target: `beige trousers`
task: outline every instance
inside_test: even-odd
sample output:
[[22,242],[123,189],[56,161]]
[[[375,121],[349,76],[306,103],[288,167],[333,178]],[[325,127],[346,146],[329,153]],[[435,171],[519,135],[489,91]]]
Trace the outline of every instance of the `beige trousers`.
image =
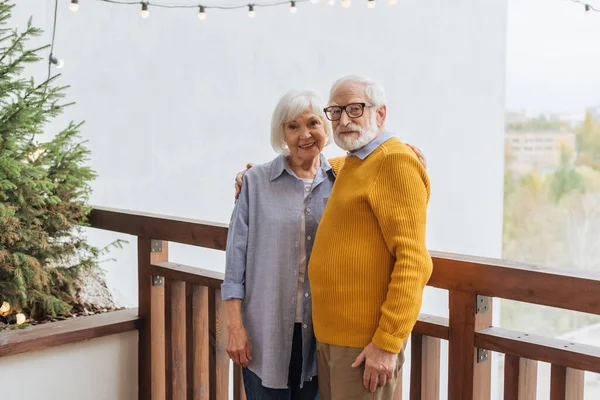
[[401,379],[401,369],[404,362],[404,350],[398,355],[398,364],[394,374],[393,379],[388,381],[384,387],[378,387],[376,391],[372,393],[364,387],[363,381],[364,365],[358,368],[352,368],[351,366],[363,349],[359,348],[342,347],[320,343],[317,344],[318,360],[318,379],[320,400],[392,400],[398,380]]

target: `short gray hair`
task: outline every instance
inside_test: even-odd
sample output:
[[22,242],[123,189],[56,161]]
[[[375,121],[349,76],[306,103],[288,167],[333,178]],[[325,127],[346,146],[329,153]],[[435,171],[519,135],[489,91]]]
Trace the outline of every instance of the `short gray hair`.
[[369,78],[356,75],[350,75],[341,78],[334,82],[331,88],[330,93],[330,101],[333,94],[338,87],[342,84],[346,82],[353,82],[360,83],[365,85],[365,94],[374,105],[378,108],[387,104],[387,100],[385,90],[382,85],[379,84]]
[[289,90],[279,101],[273,113],[271,123],[271,145],[274,151],[280,154],[287,154],[289,151],[285,143],[284,128],[285,124],[296,119],[309,108],[320,118],[324,126],[327,137],[325,145],[329,145],[332,141],[332,127],[323,110],[325,104],[322,98],[316,91],[310,90]]

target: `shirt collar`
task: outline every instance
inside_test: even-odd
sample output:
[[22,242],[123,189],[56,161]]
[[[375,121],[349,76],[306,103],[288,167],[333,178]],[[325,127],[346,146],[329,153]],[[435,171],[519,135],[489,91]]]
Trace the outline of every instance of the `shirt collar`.
[[383,143],[393,137],[393,134],[389,132],[385,132],[363,147],[357,150],[352,152],[347,152],[348,156],[355,156],[363,160],[369,156],[373,151]]
[[[287,159],[285,155],[280,155],[274,159],[272,164],[270,177],[270,181],[277,179],[285,170],[290,176],[295,176],[295,175],[289,166]],[[324,155],[320,153],[320,160],[321,164],[320,169],[325,173],[329,172],[330,170],[333,175],[333,169]]]

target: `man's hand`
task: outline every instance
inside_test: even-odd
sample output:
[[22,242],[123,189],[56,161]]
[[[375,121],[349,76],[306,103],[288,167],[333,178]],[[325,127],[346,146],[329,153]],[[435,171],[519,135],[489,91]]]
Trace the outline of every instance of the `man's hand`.
[[427,169],[427,162],[424,155],[421,150],[417,147],[413,145],[406,143],[406,144],[417,156],[419,160],[425,169]]
[[383,387],[387,382],[387,381],[392,379],[397,365],[398,355],[386,351],[381,349],[372,342],[366,346],[356,359],[352,366],[354,368],[360,367],[364,362],[365,368],[363,376],[363,382],[365,387],[372,392],[376,390],[378,385]]
[[235,180],[235,201],[236,203],[240,193],[244,175],[248,169],[252,168],[254,164],[250,163],[248,163],[245,170],[242,171],[237,174]]
[[246,330],[241,323],[234,326],[228,326],[229,338],[227,348],[227,352],[229,356],[234,363],[243,367],[247,367],[251,358],[250,346]]

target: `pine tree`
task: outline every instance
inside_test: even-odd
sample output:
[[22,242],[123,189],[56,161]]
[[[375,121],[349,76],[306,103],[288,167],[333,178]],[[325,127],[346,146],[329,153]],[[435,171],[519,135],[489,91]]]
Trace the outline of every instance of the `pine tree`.
[[40,83],[22,76],[25,67],[30,64],[44,62],[42,56],[48,46],[30,49],[27,45],[29,40],[40,35],[42,31],[34,27],[30,18],[24,32],[7,28],[13,6],[9,0],[0,0],[0,301],[8,301],[16,310],[23,310],[32,317],[67,313],[74,302],[76,277],[84,271],[98,268],[98,259],[104,250],[88,245],[82,231],[90,208],[86,204],[91,191],[90,182],[96,177],[94,172],[88,165],[89,151],[79,136],[80,123],[71,123],[49,140],[38,143],[39,136],[43,133],[51,119],[62,113],[69,104],[63,102],[66,87],[55,85],[57,75]]

